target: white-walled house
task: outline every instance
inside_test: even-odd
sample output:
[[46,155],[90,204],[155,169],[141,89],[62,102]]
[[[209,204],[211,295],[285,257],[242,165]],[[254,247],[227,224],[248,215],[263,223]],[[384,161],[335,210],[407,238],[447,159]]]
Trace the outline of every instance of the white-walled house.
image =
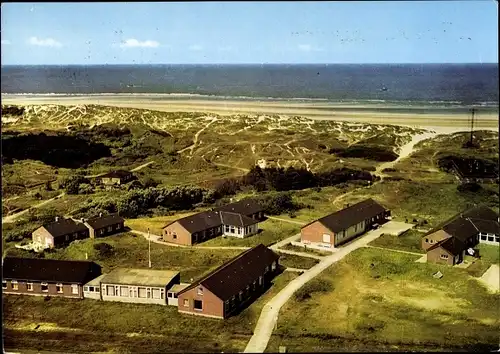
[[180,283],[180,273],[176,271],[143,269],[134,269],[118,268],[103,277],[100,281],[102,301],[116,301],[134,303],[152,304],[167,305],[167,291],[175,285]]
[[221,221],[223,226],[222,233],[223,231],[223,236],[230,236],[234,237],[243,238],[258,233],[258,221],[244,215],[235,213],[227,212],[220,212]]

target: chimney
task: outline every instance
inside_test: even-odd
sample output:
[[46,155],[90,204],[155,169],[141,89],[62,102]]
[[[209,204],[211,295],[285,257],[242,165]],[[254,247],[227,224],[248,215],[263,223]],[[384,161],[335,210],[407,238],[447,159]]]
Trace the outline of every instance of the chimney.
[[55,222],[58,222],[59,221],[59,217],[57,215],[55,218]]

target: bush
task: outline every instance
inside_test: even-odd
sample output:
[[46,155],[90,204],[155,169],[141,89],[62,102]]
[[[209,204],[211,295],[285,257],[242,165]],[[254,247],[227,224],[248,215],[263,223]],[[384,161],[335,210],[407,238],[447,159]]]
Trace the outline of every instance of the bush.
[[271,195],[267,195],[263,197],[258,198],[258,201],[264,209],[264,213],[268,215],[279,215],[288,212],[292,212],[297,210],[302,207],[294,202],[290,193],[283,192],[285,193],[280,193]]
[[59,185],[59,189],[64,189],[67,194],[78,194],[80,191],[80,185],[83,184],[89,184],[90,186],[90,181],[82,175],[81,174],[77,174],[77,175],[64,179]]
[[147,178],[146,178],[142,184],[144,188],[156,187],[161,183],[149,177]]
[[94,189],[91,184],[83,183],[78,186],[78,194],[92,194],[94,191]]
[[479,184],[475,183],[461,183],[457,188],[458,191],[461,192],[472,192],[474,193],[480,191],[482,188]]
[[98,257],[101,258],[106,258],[112,256],[114,252],[114,250],[112,246],[110,244],[102,242],[103,243],[98,243],[93,246],[94,250],[95,250]]

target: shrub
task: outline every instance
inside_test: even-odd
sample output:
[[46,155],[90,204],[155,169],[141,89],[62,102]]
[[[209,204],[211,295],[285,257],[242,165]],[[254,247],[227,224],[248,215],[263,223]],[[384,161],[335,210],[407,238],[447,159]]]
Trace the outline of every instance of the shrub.
[[146,178],[142,184],[144,187],[145,188],[155,187],[159,185],[161,183],[149,177],[147,178]]
[[312,293],[328,292],[333,290],[333,284],[329,281],[324,280],[315,278],[307,283],[294,294],[295,299],[298,301],[302,301],[311,298]]
[[94,245],[93,247],[96,252],[97,256],[100,258],[105,258],[109,257],[114,253],[114,249],[113,248],[110,244],[102,242]]
[[78,194],[92,194],[94,191],[94,189],[91,184],[85,183],[83,183],[78,186]]
[[269,215],[279,215],[287,212],[291,212],[300,209],[301,206],[295,203],[292,198],[291,194],[286,192],[282,193],[274,194],[258,198],[259,203],[261,204],[263,208],[265,213]]
[[482,188],[479,184],[475,183],[461,183],[457,188],[458,191],[461,192],[475,192],[473,193],[480,191]]

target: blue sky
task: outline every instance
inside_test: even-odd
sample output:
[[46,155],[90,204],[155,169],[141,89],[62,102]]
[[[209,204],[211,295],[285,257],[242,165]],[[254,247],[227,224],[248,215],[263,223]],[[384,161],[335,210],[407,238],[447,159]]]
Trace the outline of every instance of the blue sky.
[[118,64],[231,63],[443,63],[498,62],[498,3],[493,0],[476,1],[342,2],[268,2],[98,3],[3,3],[1,14],[2,65],[17,64]]

